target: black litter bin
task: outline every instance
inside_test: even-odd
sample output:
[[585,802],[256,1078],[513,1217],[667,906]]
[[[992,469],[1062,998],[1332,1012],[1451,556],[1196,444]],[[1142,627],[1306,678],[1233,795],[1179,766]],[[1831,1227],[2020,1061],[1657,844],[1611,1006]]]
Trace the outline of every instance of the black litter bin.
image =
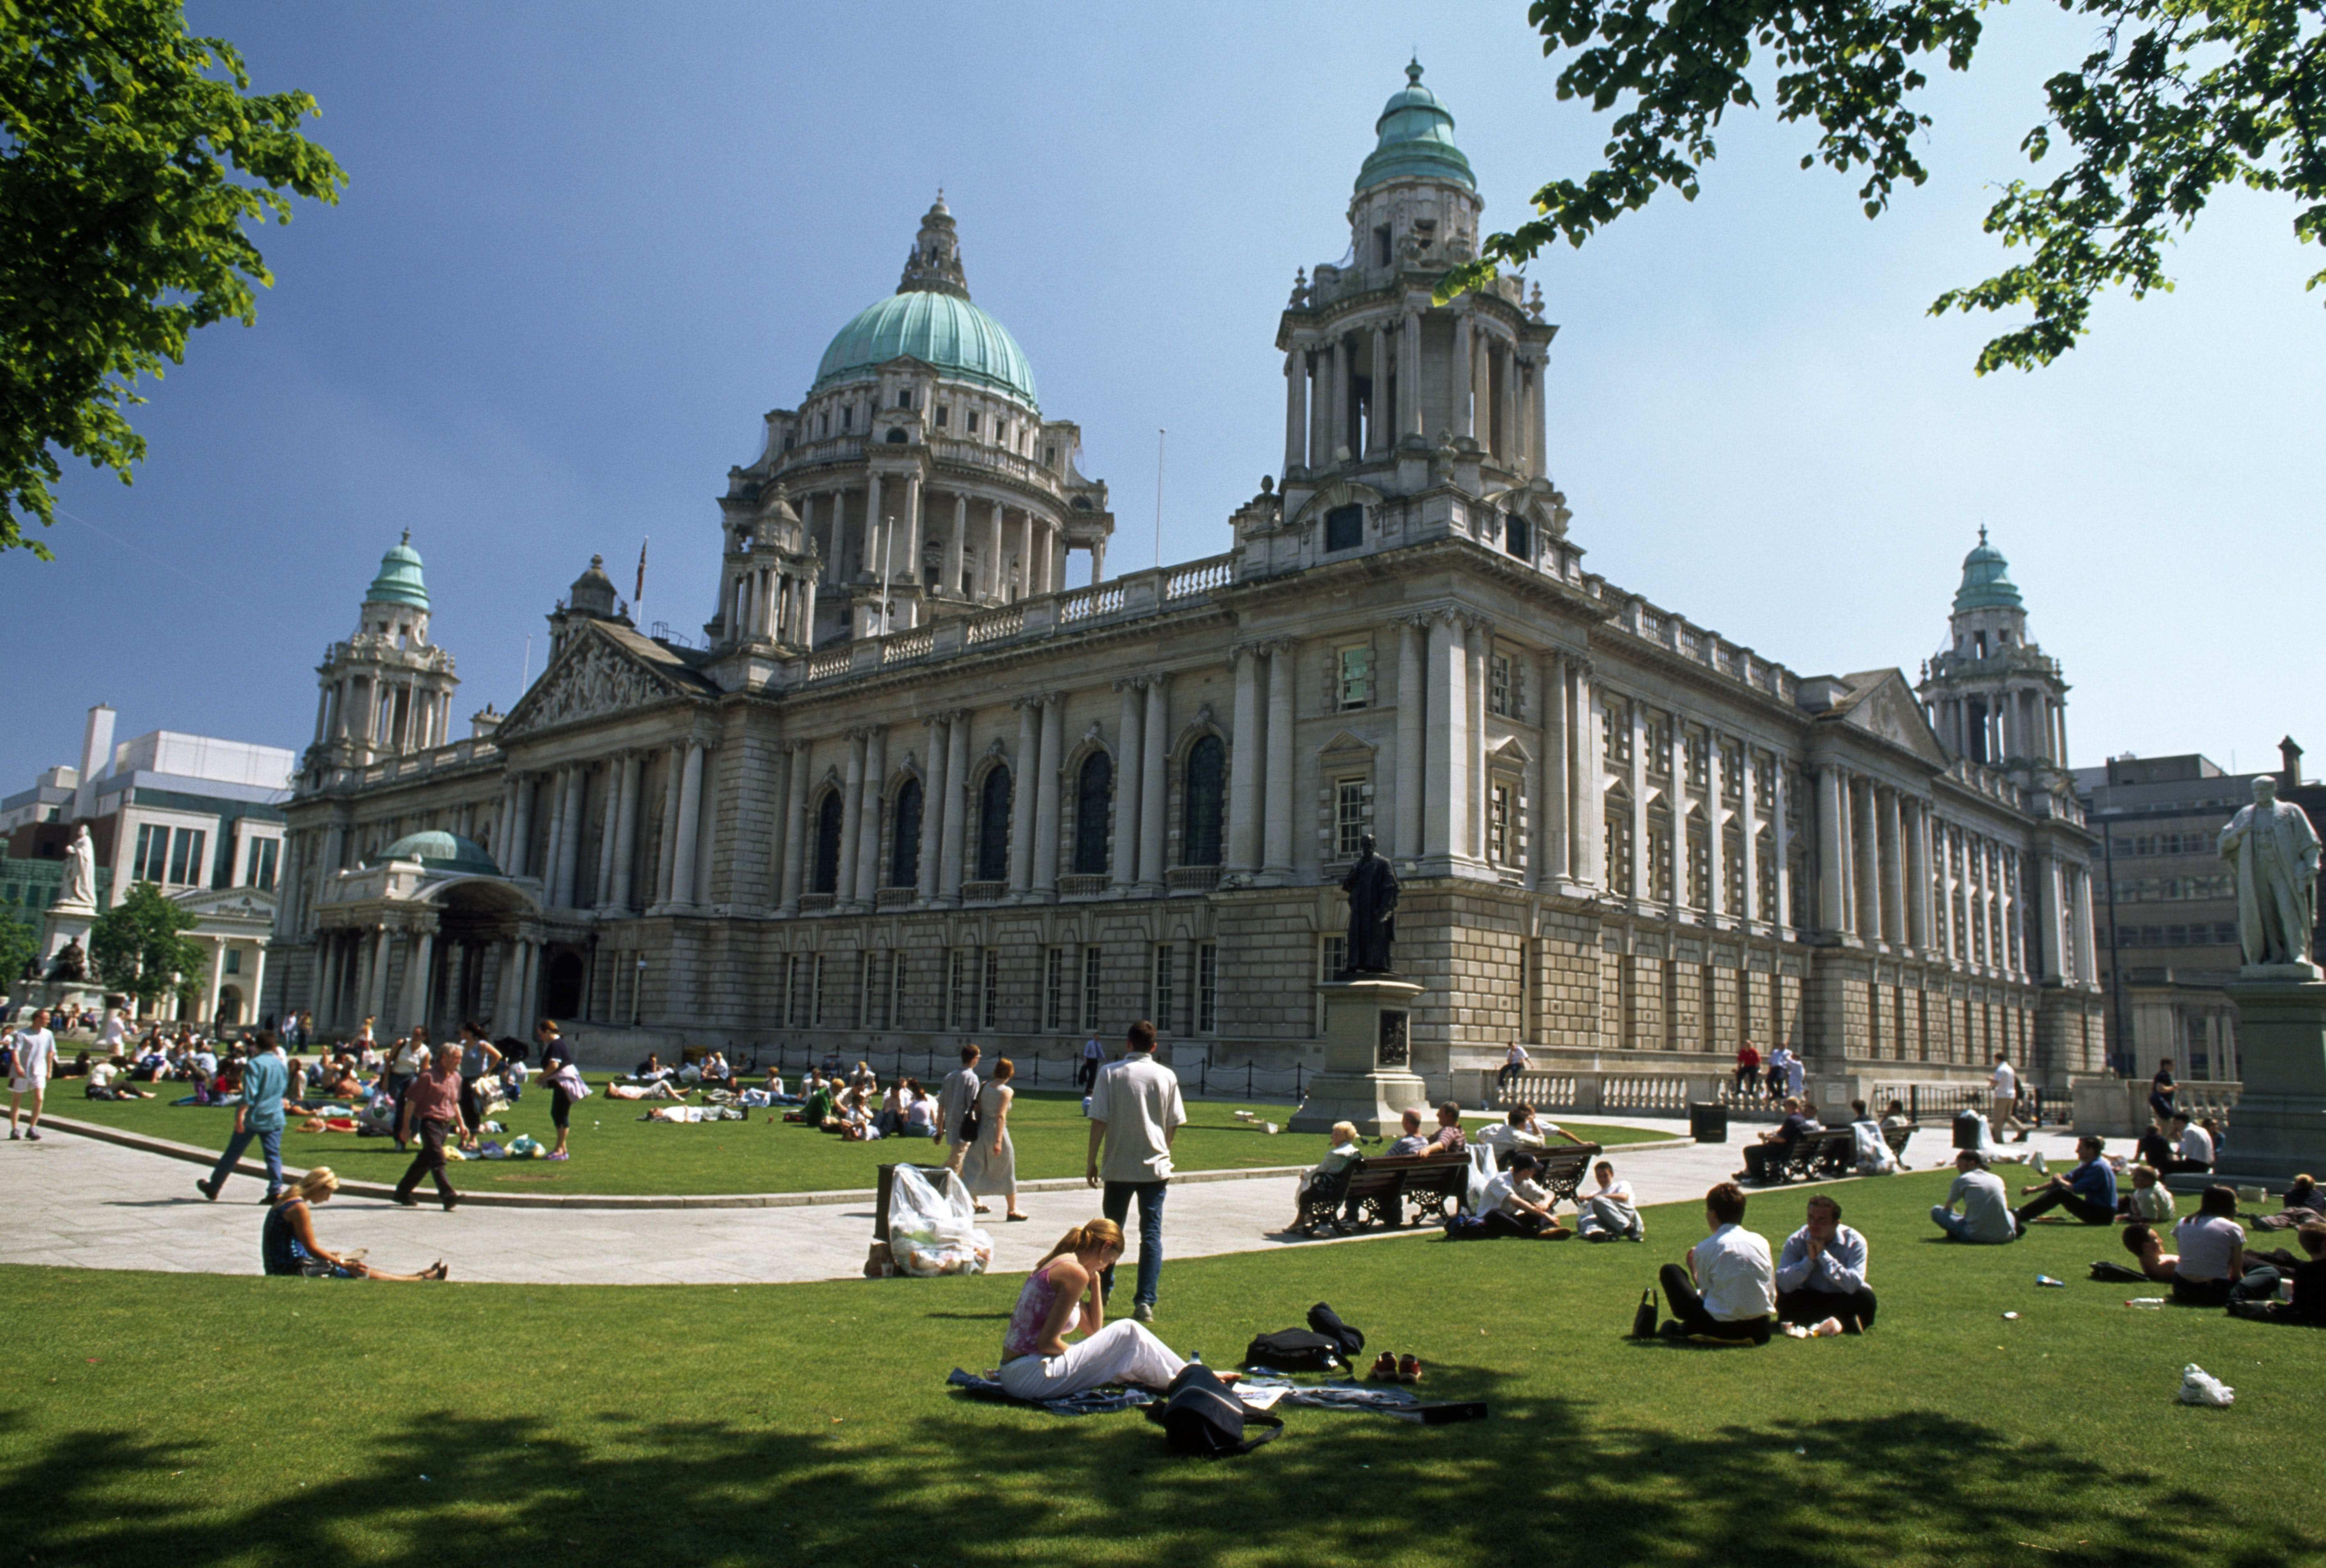
[[1980,1146],[1980,1118],[1973,1109],[1966,1108],[1952,1119],[1952,1145],[1956,1150],[1977,1150]]
[[1725,1106],[1713,1102],[1690,1102],[1689,1109],[1691,1135],[1697,1143],[1724,1144],[1728,1141],[1727,1115]]

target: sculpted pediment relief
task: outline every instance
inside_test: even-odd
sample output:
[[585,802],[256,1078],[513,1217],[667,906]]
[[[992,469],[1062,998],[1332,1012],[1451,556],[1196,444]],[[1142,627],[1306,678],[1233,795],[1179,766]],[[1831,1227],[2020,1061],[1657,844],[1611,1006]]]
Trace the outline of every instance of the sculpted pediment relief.
[[1920,702],[1899,673],[1889,670],[1872,679],[1850,704],[1844,718],[1848,724],[1911,751],[1938,768],[1947,765],[1948,755],[1931,729]]
[[1337,732],[1317,753],[1320,757],[1356,760],[1372,757],[1378,750],[1375,746],[1345,728]]
[[602,637],[585,634],[576,638],[514,709],[495,737],[503,744],[518,736],[689,695],[684,689],[618,650]]

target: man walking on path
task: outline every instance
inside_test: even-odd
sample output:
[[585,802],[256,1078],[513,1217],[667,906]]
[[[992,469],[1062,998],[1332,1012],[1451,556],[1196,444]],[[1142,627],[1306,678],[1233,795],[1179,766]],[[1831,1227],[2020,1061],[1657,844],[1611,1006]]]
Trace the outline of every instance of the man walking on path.
[[1099,1040],[1093,1035],[1085,1041],[1079,1074],[1079,1085],[1086,1095],[1092,1090],[1103,1059],[1103,1051]]
[[289,1069],[274,1034],[263,1029],[255,1035],[255,1047],[242,1067],[242,1103],[237,1107],[233,1134],[209,1179],[195,1183],[207,1200],[215,1202],[251,1140],[258,1139],[267,1168],[267,1202],[274,1202],[284,1186],[280,1145],[284,1126],[284,1099],[289,1089]]
[[408,1141],[416,1123],[422,1147],[395,1189],[395,1202],[408,1207],[416,1203],[414,1192],[423,1174],[431,1176],[442,1206],[447,1212],[455,1208],[459,1197],[446,1177],[443,1146],[449,1127],[464,1140],[470,1132],[461,1109],[460,1047],[449,1044],[439,1047],[432,1070],[421,1075],[406,1089],[399,1125],[399,1143]]
[[2021,1121],[2015,1113],[2018,1098],[2017,1074],[2005,1054],[1998,1054],[1990,1079],[1990,1091],[1992,1106],[1991,1122],[1999,1140],[2006,1130],[2018,1132],[2018,1142],[2027,1142],[2029,1125]]
[[978,1100],[981,1084],[976,1067],[982,1053],[979,1046],[972,1044],[962,1046],[960,1055],[962,1066],[946,1077],[941,1087],[937,1110],[937,1132],[948,1144],[946,1169],[959,1174],[969,1144],[967,1122]]
[[31,1141],[42,1141],[39,1126],[47,1082],[56,1069],[58,1054],[47,1009],[35,1010],[28,1027],[20,1028],[9,1038],[13,1054],[11,1075],[10,1140],[18,1139],[17,1121],[21,1099],[29,1094],[32,1103],[28,1137]]
[[[1177,1129],[1186,1119],[1177,1075],[1153,1061],[1157,1037],[1153,1024],[1143,1020],[1131,1025],[1126,1037],[1127,1055],[1099,1072],[1091,1094],[1086,1181],[1093,1187],[1103,1183],[1103,1213],[1120,1227],[1135,1197],[1140,1210],[1140,1257],[1131,1317],[1140,1323],[1153,1323],[1161,1269],[1164,1199],[1172,1170],[1170,1149]],[[1103,1277],[1103,1293],[1111,1293],[1113,1271],[1110,1266]]]

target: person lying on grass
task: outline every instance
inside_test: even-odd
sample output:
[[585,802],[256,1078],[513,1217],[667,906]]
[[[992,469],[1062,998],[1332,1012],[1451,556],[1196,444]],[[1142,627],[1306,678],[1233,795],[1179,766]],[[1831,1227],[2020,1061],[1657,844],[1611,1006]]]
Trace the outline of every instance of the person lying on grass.
[[1543,1166],[1537,1155],[1522,1151],[1513,1155],[1510,1167],[1490,1179],[1481,1198],[1479,1211],[1486,1238],[1521,1237],[1558,1240],[1572,1237],[1573,1230],[1558,1223],[1554,1212],[1555,1199],[1535,1178]]
[[665,1099],[683,1100],[693,1090],[677,1088],[664,1077],[645,1085],[609,1083],[604,1091],[611,1098],[620,1099]]
[[312,1225],[312,1206],[330,1201],[340,1181],[329,1166],[313,1167],[284,1189],[270,1206],[262,1229],[262,1265],[265,1275],[330,1278],[360,1278],[408,1282],[447,1279],[450,1268],[441,1260],[418,1274],[395,1275],[367,1265],[361,1258],[331,1252],[319,1242]]
[[[1124,1253],[1123,1234],[1114,1222],[1101,1217],[1068,1231],[1039,1263],[1022,1288],[1005,1333],[998,1379],[1011,1396],[1026,1400],[1050,1400],[1102,1386],[1122,1385],[1165,1390],[1186,1363],[1143,1325],[1128,1319],[1106,1322],[1100,1278]],[[1068,1343],[1067,1336],[1079,1331],[1085,1336],[1079,1343]],[[1234,1373],[1224,1373],[1222,1381],[1235,1381]]]

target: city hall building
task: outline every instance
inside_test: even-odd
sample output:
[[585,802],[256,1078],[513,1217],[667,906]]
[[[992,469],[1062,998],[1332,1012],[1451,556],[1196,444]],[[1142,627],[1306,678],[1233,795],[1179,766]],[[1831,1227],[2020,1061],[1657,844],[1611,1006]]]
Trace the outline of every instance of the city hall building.
[[[486,1018],[499,1034],[554,1016],[602,1061],[680,1045],[775,1044],[878,1057],[982,1042],[990,1053],[1062,1058],[1151,1017],[1180,1065],[1318,1064],[1317,982],[1340,967],[1345,872],[1370,832],[1398,868],[1397,968],[1419,982],[1410,1063],[1438,1091],[1473,1097],[1519,1040],[1569,1103],[1666,1105],[1725,1071],[1744,1037],[1803,1052],[1823,1094],[1968,1079],[2004,1052],[2052,1089],[2103,1065],[2086,828],[2066,768],[2065,682],[2033,643],[2002,557],[1981,539],[1919,688],[1895,669],[1802,676],[1591,572],[1548,464],[1544,396],[1555,329],[1514,276],[1436,305],[1436,278],[1477,251],[1481,203],[1451,119],[1414,68],[1383,111],[1349,202],[1350,254],[1303,274],[1283,315],[1284,466],[1231,516],[1232,548],[1208,559],[1107,576],[1108,488],[1078,469],[1079,427],[1046,411],[1017,341],[971,300],[953,218],[942,199],[925,216],[898,286],[833,337],[800,404],[768,414],[764,450],[730,473],[717,523],[724,549],[702,645],[642,633],[595,560],[549,616],[553,655],[519,702],[454,739],[454,662],[430,640],[423,565],[407,541],[388,552],[351,634],[323,662],[314,740],[296,777],[266,1009],[311,1008],[328,1030]],[[1065,586],[1077,550],[1092,586]]]

